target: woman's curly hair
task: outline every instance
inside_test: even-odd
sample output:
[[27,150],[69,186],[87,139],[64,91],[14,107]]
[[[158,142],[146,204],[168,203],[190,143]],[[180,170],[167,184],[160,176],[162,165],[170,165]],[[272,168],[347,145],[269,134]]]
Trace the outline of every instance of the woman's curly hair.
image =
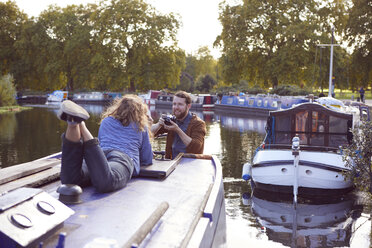
[[110,106],[102,113],[101,118],[101,122],[105,118],[110,116],[120,121],[124,126],[128,126],[129,124],[133,122],[137,124],[139,131],[145,131],[145,126],[150,133],[150,123],[148,113],[148,106],[144,103],[142,99],[135,95],[129,94],[124,96],[121,98],[116,98]]

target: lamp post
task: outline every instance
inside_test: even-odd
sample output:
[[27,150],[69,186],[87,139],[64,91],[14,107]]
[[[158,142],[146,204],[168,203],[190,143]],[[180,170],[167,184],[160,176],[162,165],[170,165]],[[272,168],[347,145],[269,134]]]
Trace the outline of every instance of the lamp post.
[[334,34],[334,28],[332,28],[332,35],[331,44],[319,44],[316,46],[324,47],[329,46],[331,47],[330,52],[330,63],[329,80],[329,88],[328,97],[332,97],[332,78],[333,60],[333,47],[336,46],[340,46],[337,44],[333,44]]
[[323,92],[322,77],[322,49],[326,48],[324,46],[320,46],[320,74],[319,72],[320,79],[319,79],[321,88],[322,90],[322,94]]

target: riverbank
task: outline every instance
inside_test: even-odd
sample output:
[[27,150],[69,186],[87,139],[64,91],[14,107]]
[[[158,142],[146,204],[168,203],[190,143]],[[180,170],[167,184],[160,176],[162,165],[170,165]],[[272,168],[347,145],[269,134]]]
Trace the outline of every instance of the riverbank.
[[8,106],[0,107],[0,114],[11,112],[20,112],[20,111],[32,109],[32,107],[27,107],[16,105],[12,106]]

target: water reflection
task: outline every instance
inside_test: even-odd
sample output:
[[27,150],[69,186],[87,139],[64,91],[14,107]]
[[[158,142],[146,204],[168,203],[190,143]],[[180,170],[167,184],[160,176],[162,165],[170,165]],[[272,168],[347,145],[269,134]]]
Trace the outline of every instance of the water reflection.
[[15,131],[17,128],[17,122],[16,120],[15,113],[9,112],[11,113],[8,113],[0,115],[0,131],[1,129],[0,135],[0,139],[5,140],[10,140],[14,139]]
[[287,195],[269,194],[255,189],[250,200],[245,199],[245,204],[249,203],[252,209],[252,213],[257,216],[257,223],[270,240],[281,243],[286,246],[297,247],[349,247],[352,234],[352,227],[355,220],[361,216],[362,206],[357,204],[355,195],[349,195],[343,198],[307,200],[300,203],[296,206],[292,204],[292,195]]
[[[226,206],[227,224],[227,247],[240,247],[244,244],[251,247],[273,247],[278,246],[317,247],[350,246],[351,228],[355,219],[361,220],[360,215],[361,207],[357,205],[353,199],[347,199],[337,202],[315,203],[303,202],[295,212],[290,200],[274,200],[268,197],[255,196],[251,197],[251,186],[241,179],[242,165],[252,159],[256,148],[260,145],[263,139],[266,120],[249,117],[240,117],[224,115],[217,115],[212,112],[194,112],[207,123],[207,133],[205,141],[205,153],[215,155],[220,159],[223,171]],[[60,137],[66,128],[66,123],[56,119],[57,107],[48,108],[44,107],[0,116],[0,166],[4,167],[26,162],[60,151],[61,144]],[[100,105],[84,105],[91,116],[86,123],[93,135],[97,136],[100,116],[105,107]],[[160,109],[150,108],[150,114],[156,123],[162,114],[170,114],[171,109]],[[165,138],[153,139],[152,145],[154,150],[165,150]],[[370,229],[362,234],[369,235]],[[246,196],[242,201],[242,195]],[[369,247],[364,245],[357,247]]]
[[257,132],[261,134],[265,134],[266,118],[260,117],[245,117],[245,118],[233,116],[223,115],[215,115],[215,118],[221,123],[222,127],[223,127],[241,132],[252,131]]
[[[35,108],[17,113],[4,114],[0,115],[0,126],[1,130],[0,139],[0,167],[4,168],[5,167],[17,164],[28,162],[60,151],[61,145],[60,136],[65,131],[67,124],[56,118],[57,108],[50,107],[52,108],[42,107],[44,108]],[[99,115],[92,114],[91,118],[87,121],[87,125],[95,136],[98,134],[98,129]]]

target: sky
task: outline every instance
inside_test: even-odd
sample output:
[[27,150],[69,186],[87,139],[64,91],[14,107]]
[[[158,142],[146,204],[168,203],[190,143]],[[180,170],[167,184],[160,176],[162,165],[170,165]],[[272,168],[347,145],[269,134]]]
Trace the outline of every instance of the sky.
[[[219,11],[218,6],[222,0],[147,0],[148,3],[157,9],[160,13],[165,14],[172,12],[177,13],[181,16],[182,25],[179,30],[178,35],[178,46],[188,54],[195,54],[198,49],[203,46],[208,46],[213,57],[217,58],[221,55],[219,49],[213,48],[213,43],[222,30],[222,26],[218,20]],[[12,0],[15,1],[19,8],[29,15],[29,17],[33,16],[36,17],[51,4],[55,4],[62,7],[73,4],[99,3],[95,0],[38,0],[37,2],[29,0]],[[8,0],[0,0],[1,2],[5,2]]]

